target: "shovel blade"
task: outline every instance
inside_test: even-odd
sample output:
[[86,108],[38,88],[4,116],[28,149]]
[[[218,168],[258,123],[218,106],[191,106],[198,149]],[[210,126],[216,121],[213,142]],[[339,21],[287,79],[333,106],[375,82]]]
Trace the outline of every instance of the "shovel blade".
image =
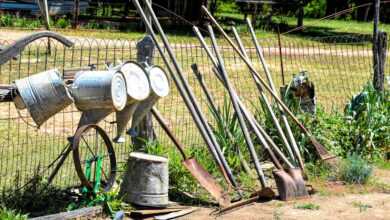
[[282,170],[276,170],[272,172],[276,183],[279,194],[279,196],[282,201],[286,201],[294,199],[296,196],[297,187],[296,186],[294,181],[291,176],[284,171]]
[[289,169],[288,172],[293,180],[295,184],[296,188],[296,198],[301,198],[308,197],[309,195],[308,190],[307,192],[305,181],[304,181],[301,169],[297,168],[292,168],[294,169]]
[[222,188],[215,180],[195,159],[191,158],[183,161],[182,162],[182,163],[186,168],[198,182],[201,186],[205,188],[217,201],[221,207],[226,207],[230,205],[230,199],[228,195],[224,193],[224,191]]

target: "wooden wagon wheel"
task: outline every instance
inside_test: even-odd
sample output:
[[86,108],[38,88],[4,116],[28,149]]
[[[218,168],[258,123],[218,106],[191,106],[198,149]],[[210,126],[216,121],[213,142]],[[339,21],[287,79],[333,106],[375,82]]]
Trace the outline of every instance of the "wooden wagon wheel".
[[73,138],[72,145],[74,163],[77,174],[81,181],[82,185],[86,187],[90,190],[97,191],[97,187],[104,191],[108,191],[111,188],[115,181],[116,173],[116,159],[113,145],[105,131],[97,125],[93,124],[89,124],[78,128]]

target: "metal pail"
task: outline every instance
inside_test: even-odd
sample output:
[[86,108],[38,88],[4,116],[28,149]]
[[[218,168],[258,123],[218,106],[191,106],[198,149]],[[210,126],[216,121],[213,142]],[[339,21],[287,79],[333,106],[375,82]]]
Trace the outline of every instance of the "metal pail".
[[116,112],[117,132],[117,136],[112,140],[117,143],[123,143],[125,142],[125,138],[124,135],[128,122],[132,120],[133,115],[139,103],[140,102],[136,102],[132,104],[129,104],[121,111]]
[[126,84],[125,79],[123,75],[120,71],[84,71],[78,73],[71,87],[71,93],[74,98],[76,106],[80,111],[86,111],[96,109],[111,109],[121,111],[125,106],[127,101],[126,88]]
[[136,101],[141,101],[145,99],[149,96],[150,92],[149,80],[148,79],[147,74],[144,68],[135,62],[130,61],[123,64],[120,69],[123,74],[124,74],[126,82],[127,88],[128,99],[128,103],[132,103]]
[[151,88],[151,93],[149,97],[145,100],[140,102],[133,116],[132,126],[130,127],[134,128],[138,125],[158,100],[168,95],[170,90],[169,86],[169,82],[167,76],[165,72],[161,67],[157,66],[153,66],[147,69]]
[[168,159],[163,157],[137,152],[131,152],[127,164],[126,175],[125,173],[119,194],[124,200],[126,202],[142,206],[153,207],[166,207],[169,201],[168,194],[169,179],[168,164]]
[[26,106],[32,118],[38,127],[39,127],[52,116],[65,108],[73,102],[73,99],[70,94],[62,79],[61,79],[59,71],[55,69],[36,74],[16,81],[14,81],[23,102],[23,104],[19,103],[17,105],[18,108],[23,108],[23,105]]

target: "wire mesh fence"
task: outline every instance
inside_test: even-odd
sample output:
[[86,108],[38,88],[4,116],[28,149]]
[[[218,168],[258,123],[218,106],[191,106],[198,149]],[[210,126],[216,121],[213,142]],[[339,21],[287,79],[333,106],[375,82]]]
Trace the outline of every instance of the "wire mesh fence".
[[[336,110],[340,111],[351,96],[359,91],[364,84],[369,81],[372,75],[372,51],[369,36],[339,36],[335,37],[304,39],[282,37],[281,52],[276,38],[259,39],[277,87],[290,81],[293,75],[303,70],[307,71],[310,79],[315,83],[317,95],[317,102],[324,107],[327,111]],[[30,126],[25,122],[33,123],[26,111],[18,112],[12,103],[0,103],[0,190],[14,189],[26,183],[39,169],[44,175],[48,175],[53,167],[48,167],[57,157],[68,143],[68,138],[74,135],[81,113],[73,106],[67,108],[50,119],[39,129]],[[111,40],[78,38],[73,40],[75,44],[72,48],[67,48],[57,43],[51,42],[51,50],[48,54],[47,40],[42,40],[29,46],[21,52],[20,56],[0,66],[0,84],[10,84],[16,80],[48,69],[57,68],[61,72],[67,69],[95,65],[98,70],[106,69],[108,63],[116,64],[121,61],[136,60],[136,42],[125,40]],[[211,70],[211,64],[206,54],[195,41],[176,40],[172,45],[174,50],[188,80],[204,111],[209,111],[201,89],[191,69],[191,64],[197,63],[217,104],[221,104],[224,98],[225,92]],[[171,82],[171,94],[158,102],[157,107],[165,117],[175,133],[186,146],[202,146],[203,142],[174,84]],[[222,43],[221,47],[228,71],[239,94],[250,107],[257,105],[257,95],[255,85],[246,66],[228,45]],[[79,184],[71,156],[69,157],[54,180],[54,184],[65,187]],[[123,163],[131,149],[131,141],[128,136],[124,144],[115,144],[116,155],[119,163]],[[114,137],[116,127],[113,113],[100,124],[110,137]],[[244,39],[249,55],[259,72],[263,72],[256,56],[256,52],[249,39]],[[170,145],[169,141],[156,124],[155,131],[161,143]],[[164,66],[160,55],[155,52],[154,63]],[[388,59],[386,73],[390,73],[390,60]],[[280,57],[282,57],[284,74],[281,73],[281,66]],[[2,41],[2,45],[10,42]]]

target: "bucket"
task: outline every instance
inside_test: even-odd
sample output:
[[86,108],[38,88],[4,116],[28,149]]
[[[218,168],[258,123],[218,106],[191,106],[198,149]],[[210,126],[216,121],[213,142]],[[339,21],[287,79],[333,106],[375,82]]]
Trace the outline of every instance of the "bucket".
[[132,127],[133,128],[134,128],[138,125],[159,99],[164,97],[168,95],[169,93],[169,82],[166,74],[162,68],[158,66],[153,66],[147,69],[147,70],[150,82],[151,89],[151,93],[148,98],[143,101],[140,102],[133,116]]
[[124,76],[120,71],[83,71],[77,73],[76,77],[71,87],[71,92],[74,98],[76,106],[80,111],[86,111],[96,109],[109,109],[121,111],[125,106],[127,101],[126,88],[126,84]]
[[26,107],[32,118],[38,127],[39,127],[52,116],[59,112],[65,108],[73,102],[73,100],[68,90],[60,76],[60,73],[55,69],[36,74],[16,81],[15,80],[15,84],[18,90],[20,97],[19,101],[17,98],[16,107],[20,109]]
[[130,154],[128,161],[126,173],[123,178],[119,195],[125,200],[123,201],[141,206],[154,207],[164,207],[168,206],[168,189],[169,183],[168,162],[167,158],[136,152]]

